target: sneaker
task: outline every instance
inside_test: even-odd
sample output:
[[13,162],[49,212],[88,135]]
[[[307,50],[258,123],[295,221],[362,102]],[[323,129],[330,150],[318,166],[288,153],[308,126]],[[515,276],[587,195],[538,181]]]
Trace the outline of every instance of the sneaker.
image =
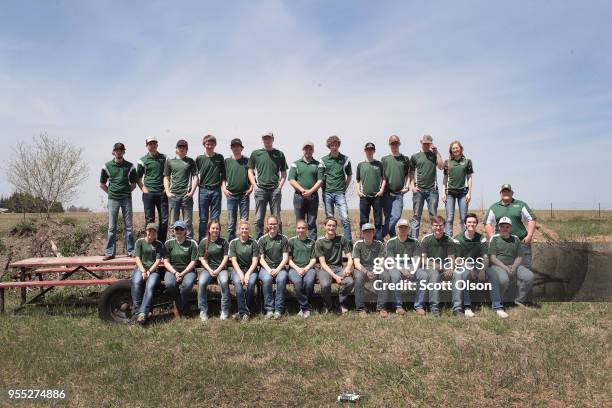
[[282,317],[282,313],[279,311],[275,311],[273,315],[273,319],[276,320],[280,319]]
[[416,314],[420,316],[424,316],[426,314],[424,309],[420,308],[416,309],[415,310]]
[[389,312],[385,310],[380,310],[379,313],[380,316],[384,318],[388,317],[389,316]]
[[134,257],[135,255],[135,253],[133,252],[128,252],[127,255],[129,257]]
[[396,313],[396,314],[400,315],[404,315],[406,313],[405,309],[402,308],[404,307],[397,307],[395,311]]
[[239,312],[237,312],[233,314],[232,317],[235,320],[239,320],[241,317]]
[[431,309],[431,312],[434,317],[440,317],[441,315],[440,310],[436,308],[432,308],[434,309]]
[[208,321],[208,316],[206,311],[200,311],[200,315],[199,313],[200,319],[203,323],[204,322]]
[[102,261],[106,261],[114,258],[116,256],[112,255],[105,255],[102,257]]
[[368,316],[368,313],[364,310],[360,311],[359,310],[358,316],[364,318]]
[[470,317],[475,317],[475,315],[471,309],[470,308],[466,308],[464,311],[464,312],[465,317],[472,318]]
[[507,318],[509,316],[504,310],[500,309],[496,310],[495,311],[496,315],[501,318]]
[[342,306],[341,307],[341,313],[342,315],[346,314],[349,310],[346,307]]
[[220,320],[227,320],[229,316],[229,313],[224,311],[222,311],[220,316]]
[[304,316],[304,312],[305,311],[301,310],[297,313],[297,316],[302,317]]
[[137,317],[136,322],[141,325],[144,325],[146,322],[146,315],[143,313],[139,313]]
[[302,315],[304,319],[305,318],[308,318],[311,314],[310,310],[305,310],[307,311],[304,311]]
[[249,322],[250,318],[248,314],[245,314],[240,317],[240,321],[243,323],[245,323]]
[[265,319],[270,319],[274,317],[274,312],[272,311],[267,311],[265,315]]
[[[453,310],[452,315],[458,317],[465,317],[465,315],[464,311],[460,310]],[[433,314],[433,311],[432,312]]]

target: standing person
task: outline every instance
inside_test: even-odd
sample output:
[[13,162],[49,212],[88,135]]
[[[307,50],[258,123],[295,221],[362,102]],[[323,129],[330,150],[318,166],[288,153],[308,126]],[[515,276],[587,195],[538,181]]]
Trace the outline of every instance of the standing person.
[[503,309],[503,301],[504,295],[509,285],[510,281],[517,281],[518,292],[514,302],[516,305],[525,306],[533,284],[534,276],[531,270],[523,265],[523,247],[520,239],[518,236],[511,234],[512,226],[512,220],[508,217],[502,217],[498,222],[499,233],[492,236],[489,242],[489,246],[490,266],[487,272],[487,276],[491,285],[491,299],[493,309],[499,317],[504,318],[508,316]]
[[[434,216],[431,220],[432,229],[433,233],[424,236],[421,242],[421,249],[428,274],[428,283],[435,285],[443,280],[452,281],[453,300],[461,296],[457,286],[458,274],[454,273],[454,269],[456,250],[455,243],[452,238],[444,233],[445,219],[440,216]],[[439,302],[439,289],[435,287],[428,291],[429,295],[430,309],[433,316],[440,317]],[[462,308],[453,304],[453,315],[458,316],[463,316]]]
[[[287,276],[287,272],[285,268],[289,259],[289,252],[288,239],[283,235],[279,233],[279,217],[271,215],[267,218],[265,230],[266,234],[261,237],[258,241],[258,245],[260,250],[260,267],[259,278],[262,283],[264,298],[264,308],[266,312],[265,317],[267,319],[272,318],[277,319],[281,318],[285,310],[285,297]],[[276,283],[276,295],[274,296],[273,284]]]
[[389,136],[389,145],[391,153],[381,159],[384,175],[386,181],[385,192],[383,198],[383,208],[384,222],[382,232],[383,239],[388,233],[391,238],[395,236],[397,223],[401,217],[403,210],[403,196],[409,191],[410,181],[410,159],[399,152],[400,143],[400,138],[396,135]]
[[113,259],[116,253],[117,229],[117,224],[119,209],[121,209],[125,228],[125,243],[128,256],[133,256],[134,249],[132,207],[131,193],[136,186],[137,175],[136,170],[132,164],[124,159],[125,147],[123,143],[114,143],[113,152],[114,159],[105,163],[102,169],[100,177],[100,188],[108,195],[108,210],[109,222],[107,243],[103,260]]
[[296,221],[305,219],[308,223],[309,238],[313,241],[317,239],[317,228],[316,224],[319,204],[319,199],[318,190],[321,186],[323,182],[323,168],[318,160],[313,158],[314,146],[312,142],[308,141],[303,144],[303,157],[297,160],[291,164],[289,174],[289,182],[295,190],[293,202]]
[[[263,234],[263,228],[266,212],[266,208],[269,204],[271,214],[276,215],[280,217],[282,193],[281,192],[287,176],[287,165],[285,157],[283,153],[273,147],[274,137],[272,131],[262,135],[262,139],[264,147],[253,152],[249,158],[248,167],[248,174],[250,182],[254,190],[256,218],[256,226],[255,235],[258,240]],[[279,232],[282,232],[282,220],[279,224]]]
[[226,158],[224,164],[226,175],[226,179],[222,181],[221,189],[226,197],[227,204],[228,224],[228,243],[236,238],[236,233],[237,215],[239,210],[241,220],[249,220],[249,202],[253,187],[249,182],[248,171],[248,165],[249,157],[242,155],[243,145],[240,138],[233,138],[230,144],[232,155]]
[[[424,305],[426,290],[421,288],[427,283],[428,276],[426,271],[421,264],[415,264],[412,260],[416,257],[421,257],[419,241],[409,236],[409,221],[403,217],[396,223],[396,235],[387,241],[386,246],[386,258],[395,259],[407,257],[409,261],[405,264],[395,265],[396,267],[389,270],[389,279],[394,283],[400,283],[403,279],[416,281],[417,286],[414,301],[414,309],[417,315],[425,315]],[[394,294],[396,314],[404,314],[402,294],[402,290],[395,290]]]
[[215,152],[215,148],[217,143],[215,135],[206,135],[203,139],[203,143],[205,150],[205,154],[199,155],[196,159],[196,167],[198,175],[199,187],[199,242],[206,237],[208,220],[219,220],[221,211],[221,185],[226,177],[224,158],[221,154]]
[[343,314],[349,311],[346,306],[346,302],[350,293],[354,286],[354,281],[352,277],[352,270],[353,264],[352,253],[352,246],[351,242],[336,234],[337,220],[332,217],[327,217],[324,224],[325,230],[325,235],[317,240],[315,244],[315,255],[319,261],[320,267],[318,274],[321,292],[325,305],[322,313],[325,314],[332,310],[332,299],[331,286],[332,282],[336,283],[340,286],[339,293],[339,300],[341,312]]
[[495,203],[490,207],[487,215],[485,229],[488,239],[492,238],[495,232],[499,232],[499,220],[504,217],[508,217],[511,221],[512,228],[510,233],[517,236],[521,240],[523,256],[522,254],[523,265],[528,268],[531,268],[532,262],[532,255],[531,244],[533,236],[536,230],[536,215],[525,202],[513,198],[513,191],[510,184],[503,184],[500,189],[500,201]]
[[442,200],[445,204],[446,214],[446,226],[445,231],[447,235],[452,236],[453,234],[454,211],[456,202],[460,212],[461,233],[465,232],[466,228],[464,221],[468,211],[468,205],[471,200],[472,190],[472,182],[473,166],[472,161],[464,156],[464,150],[462,144],[458,141],[454,141],[450,144],[449,151],[449,159],[444,162],[444,176],[443,183]]
[[145,229],[145,237],[137,240],[135,246],[135,260],[136,266],[132,275],[132,283],[131,292],[133,303],[133,310],[137,317],[137,322],[144,325],[151,309],[155,288],[162,278],[163,270],[160,266],[165,253],[163,244],[157,238],[158,226],[154,223],[149,223]]
[[216,279],[221,291],[221,309],[220,320],[228,320],[231,304],[229,288],[228,258],[229,246],[228,242],[220,236],[221,228],[221,223],[217,220],[213,220],[208,223],[206,237],[200,243],[198,247],[198,255],[203,268],[198,279],[198,304],[200,312],[200,317],[203,322],[208,321],[208,306],[207,289],[208,285],[213,278],[217,278]]
[[384,193],[386,182],[384,178],[382,163],[374,158],[375,146],[372,142],[367,142],[364,149],[366,156],[366,160],[358,164],[356,172],[356,191],[360,199],[360,227],[369,222],[370,209],[374,216],[374,223],[376,231],[376,240],[382,241],[382,229],[383,225],[382,218],[382,197]]
[[315,241],[307,236],[307,223],[303,220],[298,220],[296,224],[296,235],[288,240],[289,252],[289,259],[288,264],[290,268],[288,271],[288,277],[293,284],[296,295],[300,308],[298,315],[308,319],[312,310],[311,301],[314,291],[314,287],[316,276],[316,271],[313,266],[317,263],[315,252]]
[[[477,232],[478,218],[476,214],[468,212],[463,221],[467,229],[453,238],[457,243],[457,265],[461,264],[465,271],[461,273],[460,278],[468,283],[472,281],[486,282],[486,268],[488,264],[488,246],[486,237]],[[463,297],[463,310],[466,317],[474,317],[474,313],[471,309],[471,296],[469,288],[458,293],[458,297],[453,299],[453,303],[456,308],[461,307],[461,294]]]
[[320,161],[324,171],[323,197],[326,215],[327,218],[333,218],[335,207],[339,208],[338,209],[343,227],[345,240],[352,242],[351,225],[348,212],[348,206],[346,200],[346,190],[350,184],[352,175],[352,170],[350,161],[348,157],[339,152],[341,142],[338,136],[333,135],[328,138],[326,144],[331,153],[322,157]]
[[168,199],[164,192],[163,175],[166,159],[166,155],[158,151],[158,141],[156,137],[149,137],[145,140],[148,153],[139,160],[137,167],[138,185],[142,191],[142,195],[145,217],[145,226],[155,222],[156,218],[155,210],[157,209],[159,220],[159,230],[158,237],[161,242],[165,242],[167,237],[168,221]]
[[[366,283],[378,280],[382,280],[382,274],[374,274],[373,269],[375,259],[384,257],[385,253],[384,244],[380,241],[374,239],[375,231],[375,226],[370,223],[364,223],[361,228],[363,239],[356,241],[353,250],[354,272],[353,270],[355,300],[356,310],[360,317],[367,317],[365,290],[372,294],[376,290],[366,288]],[[376,309],[382,317],[387,317],[388,313],[385,307],[385,291],[378,291]]]
[[164,189],[169,201],[169,222],[172,226],[180,217],[182,212],[182,217],[187,229],[187,239],[191,240],[193,237],[193,197],[198,184],[197,170],[195,161],[191,158],[187,157],[188,147],[187,141],[183,140],[179,140],[176,145],[176,157],[166,160],[164,170]]
[[167,240],[165,244],[166,257],[164,259],[164,266],[166,270],[164,280],[166,287],[166,292],[170,294],[176,301],[179,314],[184,314],[187,310],[189,297],[196,279],[196,273],[195,268],[198,257],[198,246],[196,242],[187,238],[187,224],[181,220],[177,220],[173,225],[175,238]]
[[231,278],[236,291],[237,302],[239,311],[239,316],[242,322],[248,322],[250,318],[250,314],[254,311],[254,293],[259,271],[258,267],[260,252],[257,242],[252,239],[249,234],[250,230],[250,226],[249,222],[245,220],[241,220],[238,226],[240,235],[229,243],[229,257],[233,268]]
[[410,157],[410,183],[413,193],[413,212],[411,237],[418,239],[424,203],[427,202],[430,219],[437,216],[438,200],[437,173],[436,168],[443,170],[443,160],[435,145],[433,145],[433,138],[429,135],[424,135],[421,139],[421,150]]

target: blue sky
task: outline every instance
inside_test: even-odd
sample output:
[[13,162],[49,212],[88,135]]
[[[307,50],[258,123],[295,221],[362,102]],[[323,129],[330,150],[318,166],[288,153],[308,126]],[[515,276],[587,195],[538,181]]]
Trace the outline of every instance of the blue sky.
[[[175,140],[185,137],[190,143],[192,157],[202,153],[201,136],[211,132],[220,140],[219,152],[228,153],[229,139],[241,136],[248,152],[260,146],[259,135],[268,130],[275,132],[277,145],[291,161],[300,156],[300,142],[308,138],[316,143],[316,154],[324,154],[324,139],[334,133],[343,139],[342,149],[356,164],[363,159],[363,146],[368,140],[377,143],[379,157],[387,153],[386,138],[395,133],[402,137],[402,153],[416,153],[420,136],[428,132],[444,153],[453,139],[461,140],[474,164],[475,207],[495,201],[500,183],[512,183],[518,196],[535,207],[592,208],[594,202],[612,210],[612,192],[609,185],[612,120],[612,6],[607,2],[513,2],[453,1],[444,2],[272,1],[217,2],[5,1],[0,16],[0,115],[2,148],[0,161],[10,157],[10,147],[43,132],[69,140],[82,147],[91,172],[75,204],[102,210],[105,197],[97,185],[101,164],[111,158],[112,143],[123,140],[127,147],[126,159],[135,162],[144,152],[144,138],[152,134],[160,137],[160,150],[172,154]],[[13,190],[2,175],[0,193],[9,194]],[[284,207],[290,208],[290,188],[285,189]],[[135,195],[134,206],[141,209],[140,199]]]

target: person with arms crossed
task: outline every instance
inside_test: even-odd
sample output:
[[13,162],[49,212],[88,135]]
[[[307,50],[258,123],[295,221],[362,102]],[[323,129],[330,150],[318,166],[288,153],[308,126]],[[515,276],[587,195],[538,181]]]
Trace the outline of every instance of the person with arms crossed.
[[460,214],[461,232],[463,233],[466,229],[464,221],[467,213],[472,193],[472,181],[473,167],[472,160],[465,157],[463,153],[464,151],[462,144],[458,141],[454,141],[450,144],[449,151],[449,159],[444,162],[444,176],[443,183],[442,200],[445,204],[446,214],[446,226],[445,231],[447,235],[453,236],[453,228],[455,205],[456,201]]
[[216,278],[219,287],[221,291],[221,309],[220,320],[228,320],[231,304],[229,288],[228,256],[229,248],[228,242],[220,236],[221,228],[221,223],[217,220],[213,220],[208,223],[206,237],[200,243],[198,247],[198,254],[203,270],[200,272],[198,280],[198,304],[200,312],[200,317],[203,322],[208,321],[208,305],[207,288],[212,279]]
[[136,170],[132,164],[124,159],[125,147],[123,143],[114,143],[113,152],[114,159],[104,164],[100,177],[100,188],[107,194],[108,200],[108,237],[104,256],[102,260],[108,260],[114,258],[116,253],[117,229],[118,213],[121,208],[125,229],[125,243],[128,256],[133,256],[134,247],[133,228],[133,219],[131,193],[136,186],[137,177]]
[[196,170],[198,175],[199,187],[199,241],[201,241],[206,237],[208,220],[219,220],[221,212],[221,184],[226,179],[224,157],[220,154],[215,152],[215,148],[217,143],[216,137],[212,135],[206,135],[203,139],[203,145],[205,149],[205,154],[199,155],[196,159]]
[[222,181],[221,189],[226,197],[228,221],[228,243],[236,238],[236,233],[237,215],[239,210],[241,220],[249,220],[249,206],[250,196],[254,187],[250,184],[248,174],[248,165],[249,157],[242,156],[243,146],[240,138],[233,138],[230,143],[232,153],[231,156],[226,158],[224,163],[226,175],[226,179]]
[[241,220],[238,226],[240,235],[229,243],[229,256],[232,266],[232,271],[231,278],[236,291],[236,295],[239,312],[238,315],[242,322],[248,322],[251,314],[254,310],[254,293],[258,277],[259,270],[258,266],[259,262],[260,251],[257,242],[252,239],[249,234],[250,230],[250,226],[249,222],[245,220]]
[[289,239],[288,243],[289,247],[289,259],[288,264],[290,268],[288,271],[288,277],[293,284],[297,300],[301,311],[297,314],[305,318],[309,317],[312,310],[311,301],[314,290],[316,275],[316,271],[314,267],[317,262],[315,254],[315,241],[307,236],[307,223],[303,220],[298,220],[296,224],[296,236]]
[[383,198],[383,208],[384,222],[382,232],[383,239],[388,233],[391,238],[395,236],[396,232],[396,225],[402,215],[404,203],[403,202],[404,195],[409,191],[410,181],[410,159],[399,152],[400,143],[400,138],[396,135],[391,135],[389,139],[390,154],[382,158],[381,161],[383,168],[384,178],[386,181],[385,192]]
[[374,158],[375,146],[372,142],[367,142],[364,149],[366,156],[366,160],[358,164],[356,172],[356,192],[360,199],[360,227],[369,222],[370,209],[374,216],[374,223],[376,231],[376,240],[382,241],[382,229],[383,225],[382,218],[382,197],[384,193],[386,184],[384,177],[382,163]]
[[166,159],[166,155],[158,151],[158,142],[157,138],[152,136],[146,139],[146,145],[148,153],[139,160],[137,167],[138,185],[142,191],[142,195],[145,217],[145,226],[155,222],[156,218],[156,208],[159,219],[159,228],[158,239],[164,243],[167,237],[168,223],[168,198],[164,192],[163,177],[163,173]]

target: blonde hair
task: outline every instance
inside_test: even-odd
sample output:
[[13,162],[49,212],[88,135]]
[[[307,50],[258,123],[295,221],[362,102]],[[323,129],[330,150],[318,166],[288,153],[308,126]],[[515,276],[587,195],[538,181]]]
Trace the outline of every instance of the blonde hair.
[[[453,155],[452,151],[453,145],[457,144],[460,148],[461,152],[462,155],[464,151],[464,149],[461,143],[457,140],[453,141],[452,141],[449,146],[449,159],[450,161],[453,157]],[[450,166],[450,163],[449,164]]]

